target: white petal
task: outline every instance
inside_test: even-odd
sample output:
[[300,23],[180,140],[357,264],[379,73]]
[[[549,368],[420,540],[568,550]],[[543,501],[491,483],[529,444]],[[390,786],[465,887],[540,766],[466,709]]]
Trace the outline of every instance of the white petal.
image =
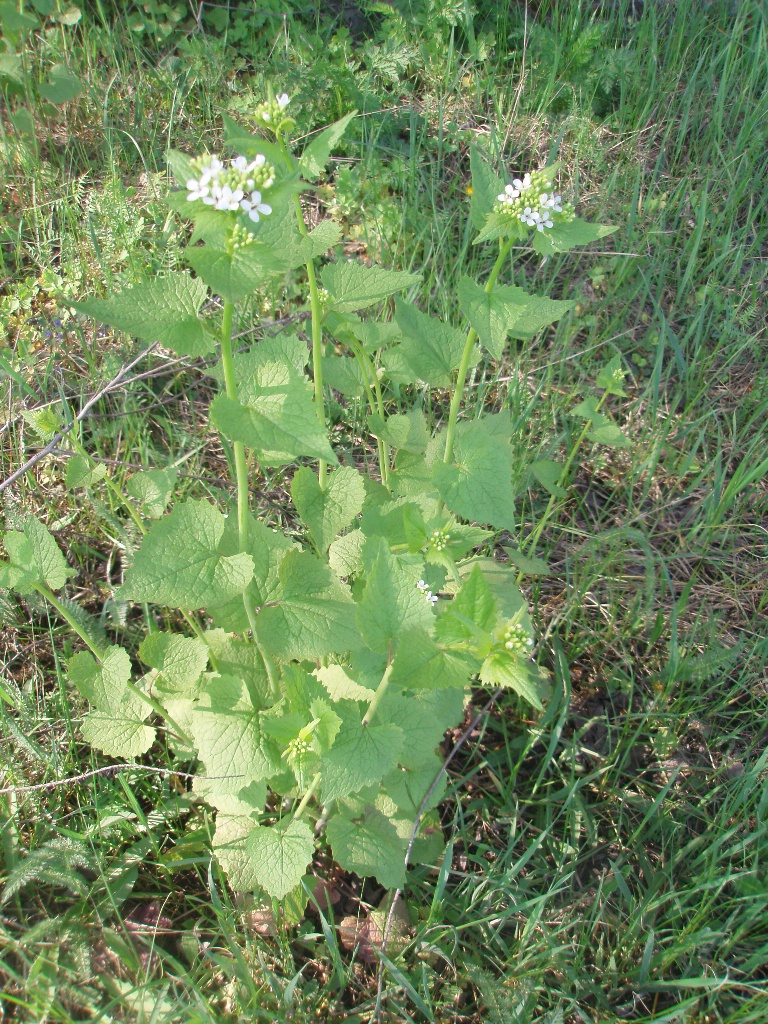
[[244,193],[242,189],[236,189],[232,194],[232,198],[237,204],[244,197]]
[[205,196],[202,200],[204,204],[211,206],[215,204],[216,200],[211,196]]
[[277,103],[282,110],[290,102],[290,98],[286,92],[277,97]]
[[257,208],[260,213],[264,215],[270,215],[272,212],[272,207],[267,204],[261,203]]
[[270,114],[267,112],[263,112],[261,116],[262,116],[262,120],[268,122],[272,119],[271,118]]
[[259,214],[256,208],[252,208],[249,213],[249,216],[252,221],[257,222],[259,221]]
[[258,191],[253,191],[250,198],[253,205],[258,205],[261,201],[261,193]]

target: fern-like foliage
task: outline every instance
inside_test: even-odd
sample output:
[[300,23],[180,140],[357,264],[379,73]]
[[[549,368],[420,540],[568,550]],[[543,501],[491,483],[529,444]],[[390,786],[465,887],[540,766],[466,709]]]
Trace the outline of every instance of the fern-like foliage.
[[77,896],[84,896],[88,890],[87,874],[96,874],[98,870],[97,865],[91,853],[81,842],[65,837],[57,837],[27,855],[10,873],[3,890],[0,902],[5,903],[29,884],[50,885],[65,888]]

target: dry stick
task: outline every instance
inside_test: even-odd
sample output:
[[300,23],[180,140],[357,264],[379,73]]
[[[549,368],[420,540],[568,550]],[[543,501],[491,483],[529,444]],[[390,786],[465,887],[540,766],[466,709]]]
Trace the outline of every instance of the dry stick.
[[95,776],[113,776],[129,770],[139,770],[150,773],[169,775],[187,779],[197,779],[203,781],[243,779],[246,775],[202,776],[170,769],[151,766],[135,763],[125,763],[106,766],[71,777],[55,780],[45,783],[15,787],[8,787],[0,789],[0,795],[15,794],[52,789],[71,784],[79,784]]
[[47,445],[7,478],[0,483],[0,494],[47,455],[51,453],[63,437],[68,434],[75,425],[83,420],[91,408],[103,397],[109,393],[121,382],[123,377],[139,362],[157,346],[160,342],[154,342],[131,361],[125,364],[114,378],[105,385],[84,404],[76,418],[61,431],[57,433]]
[[[483,718],[503,693],[503,688],[499,688],[479,712],[455,744],[429,788],[420,806],[415,819],[405,856],[405,867],[408,867],[413,848],[419,829],[423,815],[432,795],[451,762]],[[399,887],[395,892],[388,914],[381,945],[381,953],[384,954],[391,929],[398,900],[402,891]],[[378,1022],[381,1018],[384,971],[384,960],[380,957],[378,972],[377,997],[372,1022]]]

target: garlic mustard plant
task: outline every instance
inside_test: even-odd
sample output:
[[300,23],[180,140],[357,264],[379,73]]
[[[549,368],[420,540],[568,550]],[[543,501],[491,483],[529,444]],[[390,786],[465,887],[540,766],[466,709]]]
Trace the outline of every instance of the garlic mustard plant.
[[[507,688],[541,711],[549,690],[545,671],[536,663],[536,634],[519,582],[524,574],[547,570],[535,550],[582,444],[628,444],[605,410],[606,396],[623,394],[621,364],[613,359],[572,413],[584,424],[565,460],[521,463],[509,409],[462,417],[467,372],[482,359],[501,361],[509,338],[526,340],[564,316],[573,303],[531,294],[512,280],[512,244],[525,240],[542,256],[588,243],[613,230],[579,220],[555,188],[556,165],[501,178],[479,150],[471,151],[470,215],[479,247],[491,243],[492,268],[481,282],[466,274],[459,282],[455,323],[427,315],[418,304],[420,274],[366,265],[343,255],[341,226],[328,218],[308,230],[300,194],[317,186],[354,113],[331,125],[295,153],[287,93],[268,94],[254,113],[257,135],[226,118],[221,155],[169,153],[169,165],[180,188],[168,197],[176,216],[193,221],[194,240],[185,251],[186,266],[117,293],[72,304],[77,313],[186,357],[218,357],[210,371],[221,387],[210,408],[210,424],[227,442],[234,485],[232,502],[177,497],[173,467],[137,471],[123,491],[72,430],[65,486],[92,494],[106,486],[122,506],[123,579],[112,600],[162,625],[129,650],[119,630],[108,640],[73,611],[66,592],[74,571],[48,530],[34,517],[3,536],[7,558],[0,565],[0,586],[42,596],[79,638],[83,648],[68,659],[67,678],[90,706],[80,725],[83,739],[108,758],[150,757],[161,736],[183,769],[197,772],[191,795],[215,812],[214,854],[235,889],[298,898],[319,841],[342,868],[402,889],[407,883],[406,848],[415,827],[414,859],[436,865],[444,851],[435,805],[441,794],[439,745],[447,729],[461,723],[472,687]],[[253,321],[249,298],[267,282],[277,287],[305,281],[311,315],[306,334],[293,326],[235,353],[234,330]],[[331,394],[363,411],[379,466],[365,472],[354,448],[341,453],[330,442],[326,411]],[[258,500],[266,467],[291,467],[291,534],[274,529]],[[552,495],[543,516],[527,534],[515,511],[516,495],[532,478]],[[428,418],[419,397],[429,388],[451,397],[446,421]],[[504,561],[494,556],[502,530],[519,539]]]

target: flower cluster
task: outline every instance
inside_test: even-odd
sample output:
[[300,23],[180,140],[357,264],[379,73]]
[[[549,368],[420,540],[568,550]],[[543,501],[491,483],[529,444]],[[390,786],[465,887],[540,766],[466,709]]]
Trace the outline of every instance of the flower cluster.
[[506,650],[513,652],[519,655],[528,656],[534,643],[533,639],[525,629],[519,624],[510,623],[504,630],[502,637],[502,641]]
[[261,190],[269,188],[274,182],[274,168],[266,163],[265,155],[259,154],[250,163],[245,156],[238,156],[227,164],[215,155],[205,155],[190,162],[199,177],[187,180],[186,185],[188,191],[187,200],[191,202],[199,201],[218,210],[232,212],[245,211],[253,222],[259,222],[260,216],[271,214],[272,208],[262,201]]
[[429,589],[428,584],[422,579],[417,582],[417,588],[424,593],[425,599],[433,607],[438,601],[438,596],[433,594]]
[[522,179],[517,178],[505,186],[504,191],[497,196],[495,212],[504,214],[526,226],[535,228],[540,232],[552,228],[557,221],[571,219],[572,215],[570,209],[562,201],[562,197],[552,191],[553,185],[549,177],[549,170],[526,173]]
[[450,535],[445,529],[437,529],[432,532],[430,539],[430,544],[436,551],[441,552],[445,549],[450,539]]
[[230,237],[230,243],[233,251],[244,248],[255,240],[255,236],[246,228],[239,224],[235,224]]
[[290,102],[290,98],[287,93],[282,93],[275,98],[266,100],[257,106],[254,112],[254,119],[264,127],[276,131],[286,116],[282,113]]

